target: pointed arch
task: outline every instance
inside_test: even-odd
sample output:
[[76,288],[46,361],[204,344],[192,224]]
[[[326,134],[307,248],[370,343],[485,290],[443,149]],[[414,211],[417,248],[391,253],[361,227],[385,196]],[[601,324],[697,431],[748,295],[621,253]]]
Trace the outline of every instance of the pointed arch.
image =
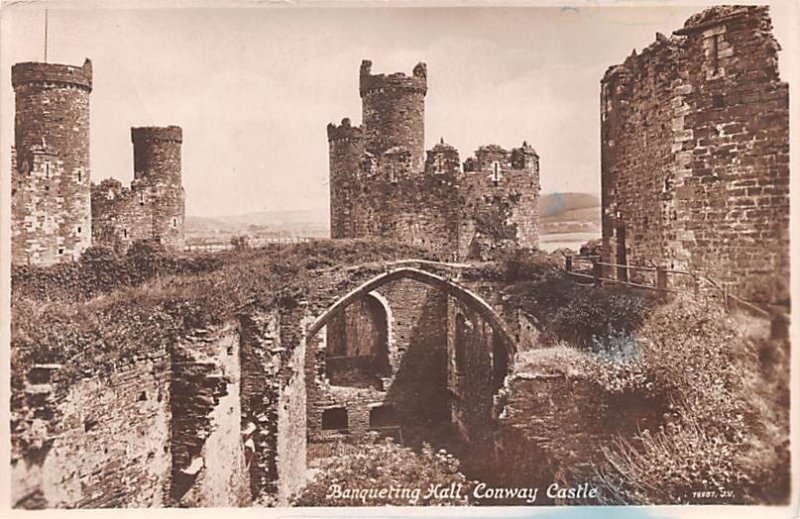
[[512,355],[515,349],[515,341],[505,324],[492,307],[484,299],[462,286],[448,279],[433,273],[413,267],[400,267],[380,274],[363,283],[340,298],[316,319],[307,329],[306,338],[311,338],[334,317],[355,301],[391,282],[402,279],[411,279],[438,289],[451,296],[479,314],[501,338],[508,355]]

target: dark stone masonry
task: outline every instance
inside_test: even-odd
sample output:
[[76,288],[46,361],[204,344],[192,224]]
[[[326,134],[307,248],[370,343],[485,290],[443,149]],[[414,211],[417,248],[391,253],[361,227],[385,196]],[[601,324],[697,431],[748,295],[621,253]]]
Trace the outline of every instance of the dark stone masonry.
[[749,299],[767,302],[789,301],[789,115],[788,84],[779,80],[776,43],[767,7],[712,7],[692,17],[670,37],[658,34],[655,42],[607,71],[602,81],[602,223],[605,255],[615,263],[689,269],[733,285],[735,290]]
[[12,261],[16,264],[49,264],[76,259],[91,245],[92,227],[90,204],[90,186],[89,97],[92,90],[92,63],[87,59],[82,67],[43,63],[18,63],[12,67],[12,82],[16,98],[15,139],[12,154]]
[[424,63],[417,64],[411,76],[400,73],[375,75],[371,73],[372,62],[364,60],[361,65],[360,86],[363,110],[361,127],[353,126],[349,119],[343,119],[340,126],[329,124],[331,238],[379,237],[424,246],[443,259],[485,259],[495,250],[520,247],[535,248],[538,243],[539,156],[526,142],[519,148],[509,151],[495,145],[483,146],[462,165],[457,150],[442,141],[424,154],[424,98],[427,91],[427,70]]
[[176,126],[131,128],[131,135],[134,148],[134,179],[129,189],[114,179],[106,179],[92,188],[93,234],[95,243],[102,244],[124,251],[135,241],[157,240],[167,247],[180,250],[184,244],[184,234],[185,196],[181,181],[181,155],[182,129]]
[[89,96],[92,90],[92,66],[88,58],[82,67],[47,63],[18,63],[12,67],[12,82],[16,97],[15,142],[12,151],[12,263],[19,265],[46,265],[75,260],[91,245],[106,245],[123,252],[136,240],[158,241],[170,248],[183,248],[183,233],[185,196],[181,181],[181,128],[174,126],[163,128],[131,128],[134,146],[135,178],[129,189],[115,179],[107,179],[96,185],[91,182],[89,118]]

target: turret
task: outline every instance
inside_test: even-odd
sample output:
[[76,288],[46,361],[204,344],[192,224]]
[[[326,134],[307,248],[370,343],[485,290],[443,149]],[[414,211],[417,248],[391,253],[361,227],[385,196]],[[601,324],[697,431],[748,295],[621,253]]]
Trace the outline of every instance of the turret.
[[361,127],[352,126],[349,119],[345,118],[341,122],[340,127],[330,123],[327,128],[329,147],[329,163],[330,213],[331,238],[355,238],[355,211],[358,210],[356,199],[359,186],[359,172],[364,151]]
[[92,87],[92,63],[87,59],[81,67],[60,64],[27,62],[13,65],[11,77],[16,99],[15,136],[16,161],[12,173],[12,261],[17,264],[48,264],[75,259],[91,244],[91,226],[89,98]]
[[364,133],[365,149],[379,157],[388,149],[396,147],[406,148],[411,153],[411,166],[413,171],[422,172],[424,163],[424,100],[427,89],[427,72],[425,63],[420,63],[414,68],[411,76],[401,73],[388,74],[371,74],[372,62],[364,59],[360,67],[360,92],[362,99],[362,120]]
[[131,136],[134,148],[134,180],[132,184],[132,190],[140,206],[148,206],[152,212],[151,239],[158,241],[170,248],[182,248],[184,241],[185,197],[182,184],[181,149],[183,137],[182,129],[176,125],[165,127],[145,127],[131,128]]
[[461,170],[460,160],[458,150],[452,146],[445,143],[443,137],[434,147],[428,150],[425,166],[425,170],[427,174],[443,174],[454,175]]

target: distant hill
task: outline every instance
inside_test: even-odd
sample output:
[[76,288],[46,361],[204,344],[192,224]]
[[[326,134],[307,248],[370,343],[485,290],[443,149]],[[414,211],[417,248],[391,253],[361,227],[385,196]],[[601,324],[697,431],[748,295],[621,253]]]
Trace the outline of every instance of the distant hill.
[[[259,234],[307,237],[324,237],[328,235],[328,224],[323,214],[318,211],[304,210],[288,210],[286,211],[262,211],[230,216],[212,217],[186,216],[185,227],[187,237],[199,238],[212,237],[219,239],[242,234]],[[543,195],[540,200],[541,233],[593,232],[600,229],[600,199],[597,195],[585,193],[557,193]]]
[[220,237],[244,234],[261,234],[304,237],[320,237],[327,236],[328,230],[328,225],[323,216],[317,211],[292,210],[288,211],[264,211],[235,215],[215,217],[186,216],[185,229],[187,236],[196,238],[213,236]]
[[541,234],[547,234],[599,232],[601,224],[601,207],[600,198],[596,195],[584,193],[558,193],[543,195],[540,199],[540,216]]
[[599,208],[601,204],[600,197],[596,195],[587,193],[555,193],[541,196],[540,201],[540,216],[544,218],[556,216],[565,212],[578,209],[595,208]]

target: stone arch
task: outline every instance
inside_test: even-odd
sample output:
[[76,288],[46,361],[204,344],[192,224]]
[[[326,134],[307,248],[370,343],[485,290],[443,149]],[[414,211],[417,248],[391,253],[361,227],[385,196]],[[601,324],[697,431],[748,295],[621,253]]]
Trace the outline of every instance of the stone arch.
[[505,324],[488,302],[468,289],[454,282],[439,275],[413,267],[402,267],[385,272],[363,283],[340,298],[324,312],[308,327],[305,338],[312,337],[333,318],[355,301],[391,282],[402,279],[411,279],[436,288],[451,296],[476,312],[485,320],[500,337],[505,350],[509,358],[515,351],[515,341]]

